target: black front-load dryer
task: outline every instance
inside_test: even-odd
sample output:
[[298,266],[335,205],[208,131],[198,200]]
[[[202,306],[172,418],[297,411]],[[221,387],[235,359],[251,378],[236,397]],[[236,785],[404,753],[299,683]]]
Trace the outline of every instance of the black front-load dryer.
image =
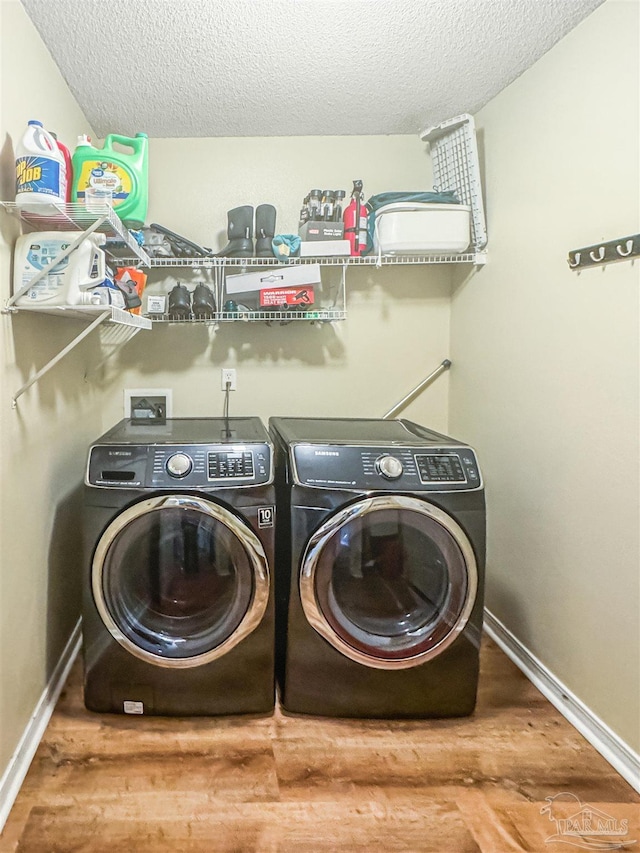
[[271,418],[270,427],[275,446],[277,515],[276,554],[277,669],[282,705],[288,712],[350,717],[445,717],[471,714],[476,699],[483,606],[485,538],[484,490],[475,452],[469,446],[405,420]]
[[271,440],[258,418],[225,419],[169,419],[165,424],[138,426],[125,419],[90,448],[85,487],[85,518],[86,568],[83,603],[84,692],[86,706],[93,711],[137,714],[204,715],[270,712],[274,705],[274,643],[273,558],[275,510]]

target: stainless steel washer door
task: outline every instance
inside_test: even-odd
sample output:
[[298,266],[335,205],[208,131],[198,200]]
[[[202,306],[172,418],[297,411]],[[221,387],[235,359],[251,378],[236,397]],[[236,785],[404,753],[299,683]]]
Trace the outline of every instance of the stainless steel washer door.
[[332,515],[311,537],[302,559],[299,583],[301,601],[307,620],[333,647],[352,660],[377,669],[406,669],[420,664],[438,655],[457,638],[469,619],[476,597],[478,582],[477,566],[472,546],[463,530],[447,513],[416,497],[387,495],[360,500]]
[[255,533],[229,510],[211,501],[182,495],[155,497],[138,503],[121,513],[106,529],[98,542],[92,564],[92,587],[95,603],[105,625],[115,639],[132,655],[159,666],[181,668],[199,666],[224,655],[255,629],[264,616],[269,596],[269,569],[264,549]]

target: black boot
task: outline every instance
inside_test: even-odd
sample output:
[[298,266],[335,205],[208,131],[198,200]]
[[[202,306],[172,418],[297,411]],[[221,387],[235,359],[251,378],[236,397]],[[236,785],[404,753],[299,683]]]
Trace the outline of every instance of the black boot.
[[220,257],[253,257],[253,219],[254,211],[252,206],[246,205],[227,211],[228,221],[227,235],[229,242],[216,256]]
[[195,288],[192,295],[192,309],[194,317],[198,319],[211,319],[216,310],[215,298],[210,288],[206,284],[200,283]]
[[191,318],[191,294],[187,287],[178,282],[172,289],[169,294],[168,301],[168,315],[171,320],[186,320]]
[[276,214],[276,209],[273,205],[267,204],[261,204],[256,208],[255,221],[256,248],[255,257],[273,257],[272,241],[275,234]]

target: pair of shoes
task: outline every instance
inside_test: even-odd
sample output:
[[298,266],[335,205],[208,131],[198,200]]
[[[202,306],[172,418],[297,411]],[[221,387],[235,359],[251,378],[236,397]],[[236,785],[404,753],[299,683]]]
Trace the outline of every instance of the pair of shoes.
[[216,310],[215,298],[210,288],[205,284],[201,283],[196,286],[192,294],[184,284],[177,283],[170,292],[168,298],[168,315],[170,319],[179,320],[190,320],[192,316],[196,319],[208,319],[212,318]]
[[246,205],[232,209],[227,214],[228,218],[227,237],[229,242],[216,256],[221,257],[273,257],[272,240],[275,234],[276,214],[276,208],[269,204],[260,204],[255,211],[255,253],[253,246],[254,224],[254,208],[250,205]]

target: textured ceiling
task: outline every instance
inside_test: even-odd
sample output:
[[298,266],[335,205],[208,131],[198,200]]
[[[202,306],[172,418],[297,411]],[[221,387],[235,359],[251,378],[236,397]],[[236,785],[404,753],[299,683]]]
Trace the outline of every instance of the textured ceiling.
[[21,0],[97,135],[145,131],[153,137],[411,134],[463,112],[474,113],[541,56],[604,0]]

